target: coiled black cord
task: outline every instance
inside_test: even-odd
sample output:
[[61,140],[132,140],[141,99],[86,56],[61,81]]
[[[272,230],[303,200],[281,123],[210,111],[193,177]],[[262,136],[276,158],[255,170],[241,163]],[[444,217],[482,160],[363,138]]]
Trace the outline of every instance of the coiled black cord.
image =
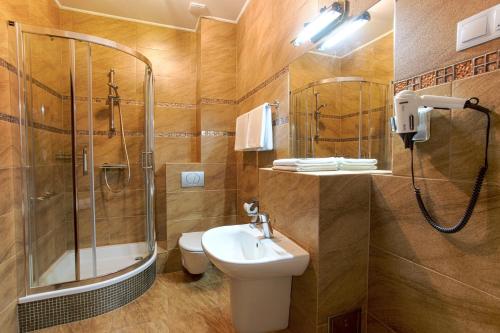
[[476,110],[486,115],[487,119],[487,123],[485,143],[484,164],[480,169],[473,188],[472,194],[465,212],[463,216],[456,225],[449,227],[444,227],[435,221],[427,209],[423,201],[421,191],[415,184],[413,149],[413,144],[409,146],[411,153],[411,166],[412,184],[420,210],[428,223],[434,228],[440,232],[445,233],[455,233],[464,228],[470,219],[475,209],[488,168],[488,154],[490,131],[491,118],[490,117],[490,110],[479,105],[479,100],[476,98],[470,98],[465,104],[464,108],[468,108]]

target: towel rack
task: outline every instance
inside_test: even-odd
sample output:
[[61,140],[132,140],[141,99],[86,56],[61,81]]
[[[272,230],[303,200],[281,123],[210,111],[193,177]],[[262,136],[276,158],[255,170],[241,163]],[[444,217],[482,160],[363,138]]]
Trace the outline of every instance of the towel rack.
[[280,106],[280,101],[278,100],[276,100],[272,103],[267,103],[272,107],[274,107],[279,110]]

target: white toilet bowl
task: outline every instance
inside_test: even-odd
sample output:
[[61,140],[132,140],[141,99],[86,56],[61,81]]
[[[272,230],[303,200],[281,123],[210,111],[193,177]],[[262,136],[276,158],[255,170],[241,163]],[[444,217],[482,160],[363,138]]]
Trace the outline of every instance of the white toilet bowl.
[[186,268],[189,273],[194,274],[202,274],[208,269],[209,261],[204,252],[202,248],[201,242],[202,236],[204,232],[192,232],[188,233],[183,233],[179,240],[179,246],[181,251],[182,261],[182,265]]

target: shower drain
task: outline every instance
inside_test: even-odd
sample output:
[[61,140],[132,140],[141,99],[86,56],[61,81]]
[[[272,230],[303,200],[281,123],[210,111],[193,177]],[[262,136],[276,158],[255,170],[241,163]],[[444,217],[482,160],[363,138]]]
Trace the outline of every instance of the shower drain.
[[139,257],[135,257],[135,261],[139,261],[143,259],[143,257],[141,256],[137,256]]

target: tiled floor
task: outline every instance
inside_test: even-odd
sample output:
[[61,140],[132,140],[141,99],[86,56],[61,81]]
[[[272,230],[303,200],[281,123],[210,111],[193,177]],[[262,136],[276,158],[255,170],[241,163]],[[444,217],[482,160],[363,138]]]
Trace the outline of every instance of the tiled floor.
[[[178,272],[158,275],[156,280],[150,290],[133,302],[121,308],[90,319],[53,327],[38,331],[45,333],[109,333],[113,332],[128,333],[147,333],[151,332],[166,333],[235,333],[231,321],[229,286],[228,279],[219,270],[212,269],[199,279],[195,279],[184,272]],[[256,308],[256,319],[261,315]],[[290,333],[287,331],[280,331],[280,333]]]
[[132,332],[136,333],[143,332],[182,333],[235,332],[232,326],[230,312],[228,280],[219,271],[212,269],[200,279],[193,279],[183,272],[178,272],[158,275],[156,281],[149,291],[133,302],[121,308],[94,318],[45,329],[37,332],[52,333],[70,333]]

